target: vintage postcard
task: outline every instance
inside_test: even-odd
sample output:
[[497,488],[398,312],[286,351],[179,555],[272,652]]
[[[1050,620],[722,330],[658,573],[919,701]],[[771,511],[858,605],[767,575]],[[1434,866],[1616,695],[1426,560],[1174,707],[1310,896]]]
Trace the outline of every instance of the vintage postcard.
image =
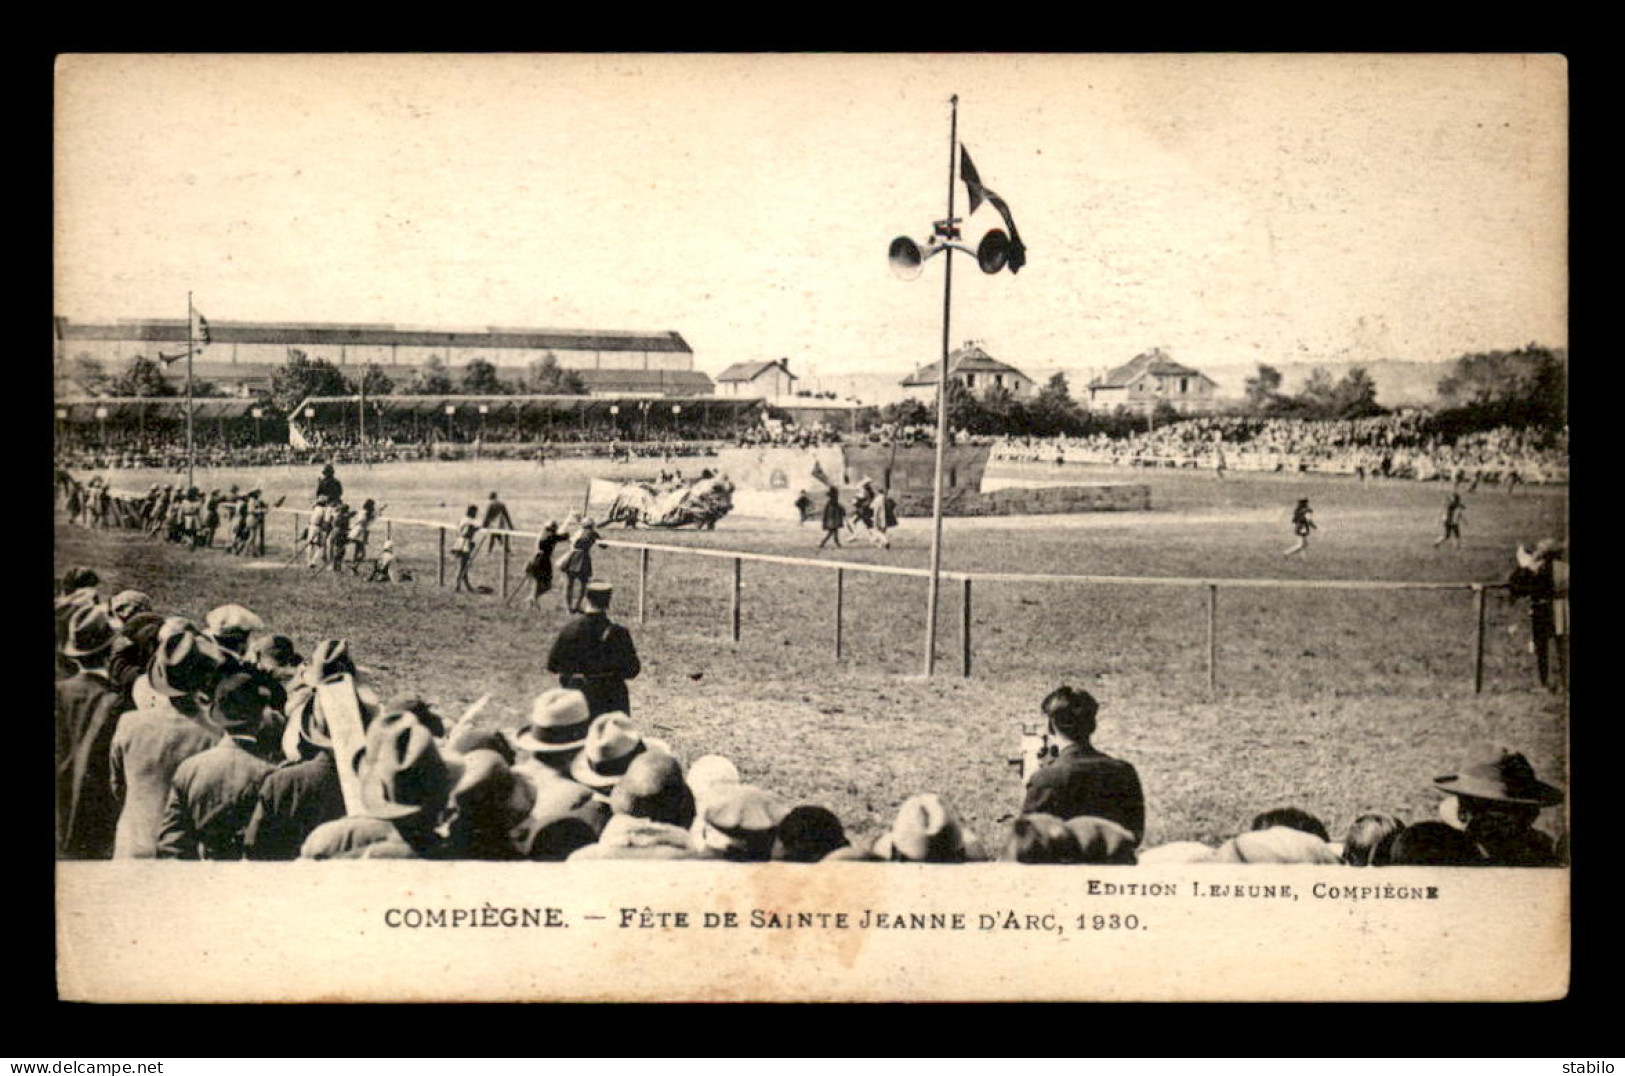
[[114,55],[63,55],[56,64],[54,315],[58,994],[82,1001],[1549,1001],[1569,992],[1568,69],[1560,55]]

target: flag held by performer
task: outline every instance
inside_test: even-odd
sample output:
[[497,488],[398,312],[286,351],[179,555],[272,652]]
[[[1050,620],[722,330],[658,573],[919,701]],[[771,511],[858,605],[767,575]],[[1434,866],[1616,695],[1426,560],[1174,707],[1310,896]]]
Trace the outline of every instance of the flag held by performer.
[[1006,265],[1014,275],[1025,263],[1025,247],[1020,238],[1008,205],[997,193],[985,187],[965,147],[961,145],[960,173],[968,192],[970,204],[969,214],[973,214],[984,200],[990,203],[1001,214],[1010,238]]

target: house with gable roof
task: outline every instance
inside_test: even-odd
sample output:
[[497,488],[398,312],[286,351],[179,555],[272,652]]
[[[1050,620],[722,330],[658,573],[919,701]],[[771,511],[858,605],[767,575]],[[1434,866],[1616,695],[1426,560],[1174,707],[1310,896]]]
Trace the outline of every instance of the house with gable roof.
[[[984,396],[995,388],[1004,388],[1017,400],[1031,399],[1035,391],[1035,382],[1017,368],[994,358],[974,342],[967,341],[965,345],[949,354],[949,378],[977,396]],[[940,363],[934,362],[922,366],[900,383],[909,395],[928,404],[935,404]]]
[[757,398],[773,401],[794,396],[794,382],[800,379],[788,370],[788,357],[776,361],[735,363],[723,370],[715,379],[717,395],[724,396]]
[[1149,414],[1159,403],[1166,403],[1181,413],[1192,413],[1209,410],[1213,407],[1216,382],[1196,369],[1174,361],[1160,348],[1154,348],[1094,379],[1088,386],[1090,408],[1098,410],[1112,410],[1120,406]]

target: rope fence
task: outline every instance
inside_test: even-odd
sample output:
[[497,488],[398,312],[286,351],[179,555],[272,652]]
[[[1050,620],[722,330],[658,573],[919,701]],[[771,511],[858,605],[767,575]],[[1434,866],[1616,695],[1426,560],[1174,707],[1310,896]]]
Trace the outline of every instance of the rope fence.
[[[943,570],[938,573],[942,581],[960,583],[960,676],[971,677],[973,653],[972,615],[974,583],[1010,583],[1036,585],[1107,585],[1195,590],[1205,594],[1206,687],[1211,695],[1219,694],[1219,591],[1252,589],[1304,591],[1463,592],[1472,594],[1472,654],[1470,679],[1474,693],[1482,693],[1484,683],[1487,592],[1506,588],[1503,582],[1428,582],[1251,578],[1091,575]],[[743,636],[743,565],[747,562],[833,572],[832,648],[837,661],[844,655],[846,587],[849,574],[929,578],[925,568],[832,561],[768,553],[695,547],[600,537],[600,547],[638,551],[636,610],[638,624],[648,622],[649,568],[652,554],[731,561],[727,628],[732,642],[739,643]],[[456,530],[458,523],[393,517],[383,521],[386,537],[393,538],[395,526],[427,528],[436,532],[437,585],[446,586],[447,532]],[[489,548],[500,549],[498,583],[503,600],[511,596],[511,539],[524,539],[534,543],[540,533],[491,528],[480,533],[503,539]],[[271,510],[291,516],[293,544],[297,548],[308,510],[281,508]],[[512,587],[524,586],[523,578]]]

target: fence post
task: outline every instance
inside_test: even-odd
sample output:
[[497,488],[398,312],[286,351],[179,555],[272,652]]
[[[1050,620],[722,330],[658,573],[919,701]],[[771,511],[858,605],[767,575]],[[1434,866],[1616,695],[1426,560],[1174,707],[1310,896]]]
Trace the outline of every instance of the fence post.
[[836,661],[841,660],[843,644],[844,569],[837,568],[835,574],[834,648]]
[[445,583],[445,537],[446,533],[444,527],[437,527],[438,543],[437,568],[437,585],[443,587]]
[[505,601],[508,595],[510,544],[510,537],[504,533],[502,537],[502,552],[499,576],[499,592]]
[[640,548],[638,587],[638,620],[640,624],[646,623],[648,572],[650,553],[648,547]]
[[291,543],[297,553],[299,549],[300,523],[301,513],[296,510],[291,513],[292,524],[293,530],[292,529]]
[[1475,615],[1476,626],[1475,630],[1473,688],[1475,694],[1481,693],[1483,684],[1484,651],[1486,624],[1486,611],[1485,590],[1481,584],[1473,584]]
[[392,529],[392,521],[386,519],[385,526],[385,532],[386,540],[392,541],[393,536]]
[[731,631],[732,641],[736,643],[741,640],[741,593],[742,559],[736,556],[733,560],[733,579],[731,591]]
[[971,677],[972,657],[972,580],[967,576],[963,581],[961,618],[962,656],[962,677],[967,678]]
[[1207,586],[1206,619],[1207,643],[1207,688],[1210,695],[1216,694],[1217,657],[1216,610],[1218,586],[1211,583]]

